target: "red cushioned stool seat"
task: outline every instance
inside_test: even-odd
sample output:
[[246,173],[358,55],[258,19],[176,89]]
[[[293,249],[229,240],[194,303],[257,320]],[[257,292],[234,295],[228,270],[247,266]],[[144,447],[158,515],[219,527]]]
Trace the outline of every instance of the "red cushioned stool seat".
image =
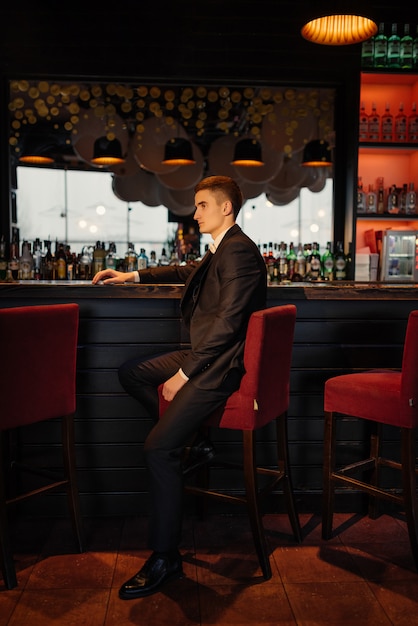
[[[243,440],[241,468],[244,474],[245,491],[243,495],[234,494],[212,489],[207,484],[187,485],[186,491],[193,494],[246,505],[251,525],[254,542],[264,578],[268,579],[272,576],[260,508],[261,499],[270,493],[280,483],[283,487],[287,509],[291,525],[296,541],[301,542],[301,530],[292,487],[288,457],[287,412],[289,404],[289,392],[291,360],[297,308],[293,305],[281,305],[252,313],[247,330],[244,357],[245,373],[241,381],[240,388],[229,397],[225,406],[217,411],[205,422],[205,426],[241,431]],[[276,427],[277,468],[257,467],[255,432],[274,420]],[[167,403],[161,396],[161,385],[159,389],[160,403],[160,415],[163,420]],[[268,477],[269,484],[258,487],[257,475]],[[221,467],[237,469],[237,464],[224,462]],[[280,358],[280,367],[273,366]]]
[[[331,378],[325,382],[324,397],[325,429],[324,434],[324,471],[323,475],[324,489],[322,531],[325,540],[332,536],[333,513],[336,487],[340,485],[366,493],[369,497],[369,514],[372,518],[378,515],[378,502],[385,500],[401,506],[405,512],[413,559],[418,570],[418,505],[416,487],[416,428],[418,424],[418,311],[412,311],[409,315],[405,339],[401,371],[389,370],[372,370],[361,373],[343,375]],[[337,463],[336,418],[340,415],[350,416],[367,421],[371,432],[368,458],[341,467]],[[382,430],[385,425],[399,428],[401,450],[399,459],[387,458],[381,455]],[[402,479],[400,488],[396,490],[382,487],[381,468],[399,469]]]

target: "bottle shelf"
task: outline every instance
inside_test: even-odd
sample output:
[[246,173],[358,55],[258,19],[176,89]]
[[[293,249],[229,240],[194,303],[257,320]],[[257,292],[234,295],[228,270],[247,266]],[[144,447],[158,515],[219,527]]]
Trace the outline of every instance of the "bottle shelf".
[[418,220],[418,214],[404,214],[406,213],[398,214],[392,214],[385,212],[387,213],[376,214],[378,213],[357,213],[356,215],[357,219],[362,220],[374,220],[397,221],[411,221]]

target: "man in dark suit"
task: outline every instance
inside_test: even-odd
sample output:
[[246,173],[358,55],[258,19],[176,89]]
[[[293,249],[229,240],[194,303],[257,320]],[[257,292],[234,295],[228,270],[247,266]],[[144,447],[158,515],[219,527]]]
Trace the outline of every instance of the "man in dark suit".
[[[182,561],[178,548],[181,538],[184,468],[182,464],[183,450],[208,416],[238,388],[244,372],[243,365],[244,344],[248,322],[252,313],[265,307],[267,278],[265,263],[256,245],[235,222],[243,201],[241,190],[232,178],[214,175],[201,181],[195,188],[195,218],[201,233],[209,233],[214,241],[204,258],[196,265],[164,266],[126,273],[105,269],[94,276],[93,283],[185,283],[180,312],[190,333],[190,349],[179,350],[142,361],[131,361],[120,367],[119,376],[122,387],[148,410],[155,423],[143,447],[150,478],[151,512],[148,543],[153,552],[140,571],[121,587],[119,595],[124,599],[144,597],[158,591],[166,581],[183,576]],[[210,442],[196,439],[190,446],[191,463],[209,459],[214,455]],[[159,415],[158,387],[163,383],[163,398],[170,402],[161,420]]]

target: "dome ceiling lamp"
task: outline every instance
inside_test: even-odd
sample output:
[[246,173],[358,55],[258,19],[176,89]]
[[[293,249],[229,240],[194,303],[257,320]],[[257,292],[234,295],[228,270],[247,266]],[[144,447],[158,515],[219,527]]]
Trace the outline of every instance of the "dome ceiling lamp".
[[326,141],[322,139],[318,139],[308,142],[306,145],[303,152],[303,158],[301,164],[304,167],[327,167],[332,166],[331,149],[330,144]]
[[126,161],[122,155],[122,149],[120,141],[116,138],[110,139],[105,136],[103,136],[96,139],[94,145],[92,163],[96,165],[105,166],[120,164]]
[[197,162],[196,161],[193,156],[192,144],[189,140],[181,137],[173,137],[167,141],[165,145],[164,158],[162,164],[171,166],[176,165],[180,166],[193,165]]
[[327,0],[329,1],[310,3],[314,5],[308,17],[301,30],[302,37],[313,43],[332,46],[340,46],[361,43],[372,37],[377,33],[378,25],[371,16],[366,2],[357,2],[353,0]]
[[249,167],[256,167],[265,166],[262,157],[262,151],[260,142],[255,139],[249,138],[244,138],[236,143],[234,153],[233,160],[231,161],[231,165]]

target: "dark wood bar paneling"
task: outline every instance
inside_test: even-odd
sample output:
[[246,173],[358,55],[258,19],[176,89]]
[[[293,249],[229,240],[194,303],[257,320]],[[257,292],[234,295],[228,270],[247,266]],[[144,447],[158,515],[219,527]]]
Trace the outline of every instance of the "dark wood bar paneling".
[[[22,283],[0,285],[0,307],[55,303],[74,301],[80,305],[80,322],[77,391],[78,404],[76,424],[77,460],[83,515],[135,515],[147,511],[147,478],[142,453],[142,445],[152,422],[138,403],[125,394],[118,381],[117,370],[121,363],[138,355],[149,355],[187,345],[188,338],[179,316],[179,303],[182,286],[106,286]],[[418,308],[418,290],[414,285],[400,287],[355,285],[303,286],[268,288],[268,307],[293,302],[297,307],[297,319],[292,363],[289,420],[290,455],[294,485],[300,511],[319,511],[322,489],[323,389],[326,378],[339,374],[373,368],[396,368],[401,366],[403,342],[409,312]],[[58,440],[58,424],[51,423],[23,430],[19,435],[21,448],[31,456],[42,457],[46,446],[53,446]],[[365,437],[364,424],[350,419],[341,422],[340,454],[346,458],[361,451]],[[238,458],[240,448],[236,433],[218,430],[212,436],[219,453]],[[274,462],[271,425],[258,436],[259,454],[267,464]],[[360,510],[363,502],[356,493],[347,492],[337,499],[339,510]],[[64,514],[66,507],[64,494],[48,495],[44,513],[55,513],[57,505]],[[226,486],[224,473],[215,469],[212,473],[217,484]],[[397,446],[397,435],[388,429],[386,446]],[[280,510],[281,498],[273,498],[267,503],[271,511]],[[23,511],[36,515],[39,509],[28,503]],[[22,354],[22,365],[25,369],[24,378],[36,364],[25,364]],[[59,342],[57,337],[57,367],[66,365],[60,363]],[[271,366],[280,370],[280,353]],[[228,484],[239,490],[239,485]]]

